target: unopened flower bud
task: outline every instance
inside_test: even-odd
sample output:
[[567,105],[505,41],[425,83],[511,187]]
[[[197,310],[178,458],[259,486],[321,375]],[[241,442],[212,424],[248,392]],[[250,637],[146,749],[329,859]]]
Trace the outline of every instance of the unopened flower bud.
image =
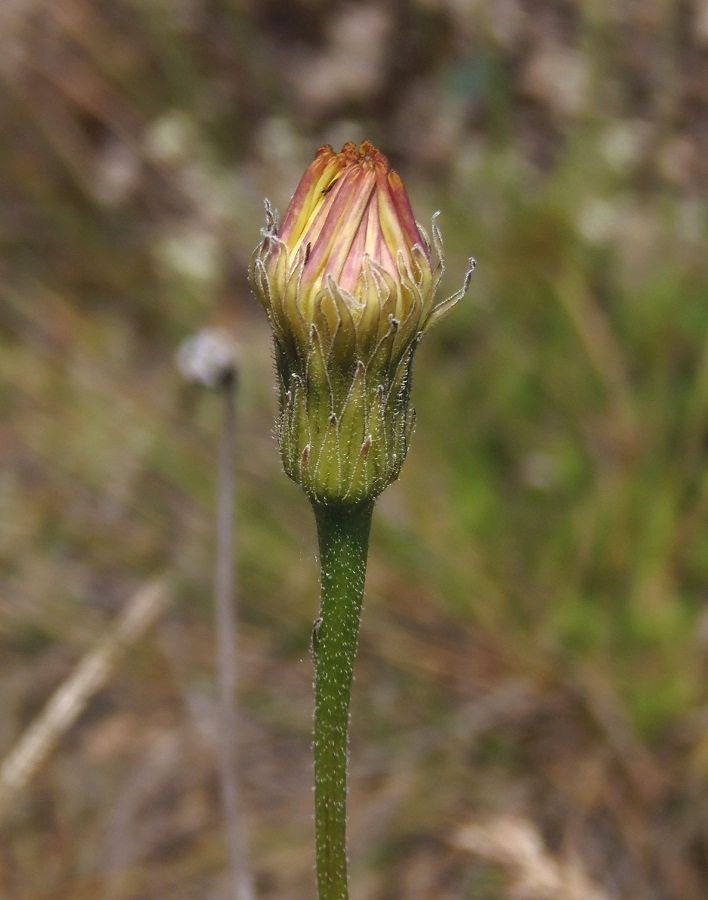
[[250,284],[267,312],[274,334],[281,403],[277,431],[285,471],[318,503],[358,503],[373,499],[398,476],[406,455],[415,413],[409,401],[413,352],[423,333],[466,293],[473,261],[462,289],[436,306],[435,293],[443,272],[442,239],[434,217],[432,231],[436,262],[426,233],[415,220],[404,185],[387,160],[369,141],[357,146],[348,142],[338,154],[329,146],[321,147],[300,182],[280,227],[272,207],[266,201],[266,226],[249,268]]

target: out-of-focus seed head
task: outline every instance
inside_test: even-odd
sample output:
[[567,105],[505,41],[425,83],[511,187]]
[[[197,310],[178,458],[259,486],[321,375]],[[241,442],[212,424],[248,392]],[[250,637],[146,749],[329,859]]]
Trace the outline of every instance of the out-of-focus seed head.
[[270,204],[266,203],[266,226],[249,268],[251,286],[267,312],[274,334],[281,400],[278,435],[285,470],[316,502],[357,503],[372,499],[397,477],[408,448],[414,413],[409,401],[412,353],[423,333],[465,294],[473,262],[462,290],[435,306],[435,292],[443,271],[442,239],[434,219],[432,231],[437,263],[431,263],[432,249],[428,237],[415,220],[404,184],[377,147],[365,140],[359,147],[347,142],[338,154],[329,146],[321,147],[300,181],[280,227]]
[[234,340],[225,330],[218,328],[206,328],[184,340],[177,350],[176,359],[178,369],[185,379],[208,388],[222,387],[231,383],[236,376],[238,368],[238,349]]

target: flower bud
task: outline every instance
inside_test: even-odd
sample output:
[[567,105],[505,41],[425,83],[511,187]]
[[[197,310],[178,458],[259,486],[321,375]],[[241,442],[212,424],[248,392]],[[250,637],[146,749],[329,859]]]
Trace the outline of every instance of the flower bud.
[[413,352],[424,332],[460,300],[466,291],[474,264],[472,260],[463,288],[438,305],[433,302],[443,270],[442,239],[434,217],[432,231],[436,262],[431,261],[432,248],[425,232],[415,221],[404,185],[383,154],[367,141],[358,147],[348,142],[338,154],[329,146],[321,147],[299,183],[281,226],[266,200],[266,225],[249,267],[250,285],[266,310],[273,331],[280,400],[277,435],[285,471],[315,502],[354,504],[372,500],[398,475],[406,455],[415,415],[409,400]]

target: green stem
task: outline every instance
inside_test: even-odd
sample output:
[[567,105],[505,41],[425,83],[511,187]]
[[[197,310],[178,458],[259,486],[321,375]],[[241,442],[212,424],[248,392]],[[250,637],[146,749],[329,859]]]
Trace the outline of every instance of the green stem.
[[355,507],[314,505],[319,540],[321,596],[320,615],[314,626],[312,644],[315,673],[315,713],[314,736],[316,859],[319,900],[348,900],[346,840],[346,819],[349,706],[365,579],[370,526],[373,507],[371,503]]

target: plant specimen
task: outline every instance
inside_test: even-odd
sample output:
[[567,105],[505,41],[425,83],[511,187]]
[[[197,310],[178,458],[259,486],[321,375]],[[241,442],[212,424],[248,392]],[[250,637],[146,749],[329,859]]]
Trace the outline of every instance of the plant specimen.
[[434,217],[431,240],[414,218],[404,185],[383,154],[367,140],[358,147],[348,142],[338,154],[329,146],[321,147],[300,181],[281,226],[271,205],[266,201],[266,225],[249,267],[250,284],[268,314],[273,333],[280,405],[276,431],[284,470],[306,493],[314,509],[319,545],[321,601],[311,638],[315,672],[315,722],[314,726],[316,865],[320,900],[340,900],[347,897],[346,816],[349,703],[364,587],[371,518],[376,497],[399,476],[415,421],[410,398],[413,355],[423,335],[465,295],[474,265],[472,259],[461,290],[436,304],[436,291],[444,270],[441,234]]

